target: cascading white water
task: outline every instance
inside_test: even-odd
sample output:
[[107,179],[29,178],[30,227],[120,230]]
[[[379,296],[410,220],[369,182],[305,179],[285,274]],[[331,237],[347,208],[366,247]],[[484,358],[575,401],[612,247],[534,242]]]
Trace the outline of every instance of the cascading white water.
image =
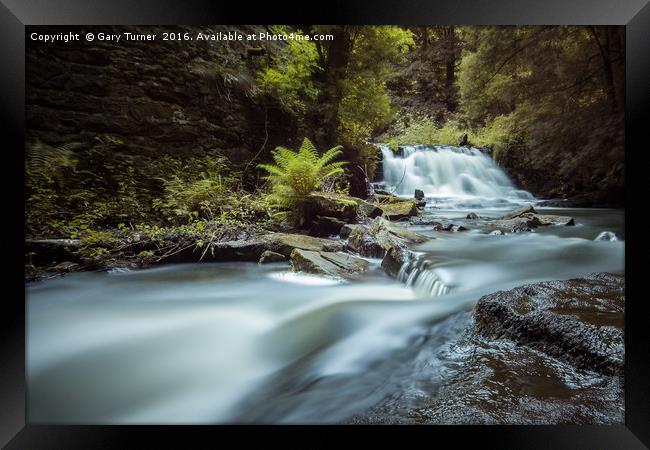
[[530,193],[516,188],[503,170],[487,155],[479,149],[443,145],[431,146],[404,146],[402,155],[396,155],[387,145],[382,145],[384,185],[389,190],[400,196],[412,196],[416,188],[422,190],[428,198],[464,200],[473,199],[487,200],[471,206],[489,205],[493,207],[495,203],[515,203],[535,199]]

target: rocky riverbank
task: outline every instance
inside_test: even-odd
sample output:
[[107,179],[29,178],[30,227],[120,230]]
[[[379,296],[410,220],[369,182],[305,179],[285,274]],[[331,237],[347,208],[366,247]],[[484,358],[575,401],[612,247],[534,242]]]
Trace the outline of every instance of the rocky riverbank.
[[[466,327],[460,338],[439,347],[422,345],[422,359],[444,361],[452,367],[435,390],[418,393],[427,397],[424,406],[408,407],[413,403],[412,392],[405,391],[350,419],[347,423],[366,424],[378,423],[445,424],[619,424],[624,422],[624,276],[610,273],[599,273],[576,279],[535,283],[483,296],[472,313],[462,313],[459,321]],[[438,334],[444,332],[445,322],[435,326]]]

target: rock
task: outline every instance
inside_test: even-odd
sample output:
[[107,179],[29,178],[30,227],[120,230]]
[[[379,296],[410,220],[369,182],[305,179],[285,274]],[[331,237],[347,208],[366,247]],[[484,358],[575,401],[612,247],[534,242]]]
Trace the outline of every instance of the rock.
[[516,232],[531,231],[540,226],[554,225],[571,226],[575,224],[574,218],[567,216],[545,215],[532,213],[528,212],[529,213],[523,213],[511,219],[499,219],[488,222],[488,226],[494,227],[511,232]]
[[369,225],[361,225],[354,229],[348,239],[348,247],[363,256],[370,257],[383,257],[388,250],[394,247],[405,247],[409,245],[425,242],[428,239],[411,231],[406,228],[393,224],[381,218],[377,218]]
[[356,218],[358,206],[356,201],[351,197],[339,194],[318,192],[314,192],[308,196],[307,203],[307,216],[314,218],[318,216],[323,216],[335,218],[347,222],[351,222]]
[[[374,198],[375,201],[380,203],[382,206],[387,203],[393,203],[402,201],[401,199],[393,194],[379,194],[377,192]],[[380,191],[375,191],[378,192]]]
[[383,215],[386,219],[394,221],[403,219],[418,215],[418,210],[415,201],[403,201],[399,202],[395,202],[383,205],[382,206],[383,211]]
[[568,216],[548,215],[536,214],[535,217],[540,221],[541,225],[552,225],[571,226],[575,225],[575,221],[572,217]]
[[528,204],[530,205],[523,206],[512,211],[511,211],[502,217],[502,220],[507,220],[515,218],[520,216],[526,213],[536,213],[536,212],[532,205]]
[[361,225],[353,230],[348,237],[348,248],[363,256],[374,258],[379,258],[383,257],[386,251],[378,241],[375,235],[370,230],[370,226]]
[[433,226],[440,224],[440,222],[436,219],[430,216],[414,216],[409,219],[409,223],[412,225],[435,225]]
[[72,239],[25,239],[25,253],[29,255],[28,260],[35,265],[44,265],[56,262],[60,262],[79,259],[75,256],[75,252],[81,247],[82,243],[80,240]]
[[426,200],[420,200],[416,201],[416,207],[419,209],[424,209],[426,206],[427,205]]
[[80,268],[80,265],[74,262],[66,261],[63,262],[58,264],[51,268],[50,270],[57,272],[70,272],[76,270]]
[[467,214],[466,219],[471,220],[476,220],[480,218],[476,213],[472,212],[471,212]]
[[294,249],[298,249],[314,251],[337,252],[343,251],[344,247],[341,242],[315,237],[298,234],[280,233],[272,233],[263,237],[269,250],[288,256],[289,256]]
[[459,146],[467,146],[469,145],[468,136],[465,132],[461,138],[459,142]]
[[360,216],[369,218],[373,219],[382,215],[383,211],[381,207],[377,205],[356,197],[351,197],[357,204],[357,214]]
[[259,264],[263,264],[279,262],[283,262],[287,260],[287,259],[284,255],[274,252],[267,250],[262,253],[258,262]]
[[501,230],[495,230],[491,232],[490,231],[489,235],[496,235],[501,236],[506,234]]
[[604,231],[599,234],[594,240],[597,241],[618,241],[618,239],[615,233],[608,231]]
[[623,374],[624,362],[624,331],[625,283],[624,276],[607,273],[599,273],[572,280],[543,282],[521,286],[511,290],[498,292],[484,296],[477,303],[474,314],[477,330],[485,336],[492,338],[505,338],[533,348],[573,365],[579,369],[596,371],[606,374]]
[[382,260],[381,265],[388,275],[397,278],[401,269],[404,265],[412,260],[414,256],[412,252],[400,245],[390,248]]
[[316,217],[309,232],[309,236],[325,237],[334,235],[338,235],[340,230],[346,223],[334,217],[318,216]]
[[423,200],[425,199],[425,195],[423,191],[419,189],[415,189],[414,198],[417,200]]
[[339,236],[343,239],[348,239],[350,235],[354,230],[363,225],[355,224],[346,224],[340,229],[339,234]]
[[464,226],[451,224],[444,225],[440,223],[436,223],[433,227],[434,232],[435,231],[444,232],[455,232],[464,231],[468,230]]
[[331,276],[349,279],[354,279],[358,273],[364,271],[369,264],[366,260],[341,252],[320,252],[298,249],[294,249],[291,253],[291,260],[292,270],[315,274]]

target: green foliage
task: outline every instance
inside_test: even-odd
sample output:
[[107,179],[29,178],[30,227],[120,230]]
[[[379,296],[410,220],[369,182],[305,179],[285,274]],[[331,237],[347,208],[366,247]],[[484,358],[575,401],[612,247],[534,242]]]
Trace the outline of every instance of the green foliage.
[[[260,88],[263,92],[277,99],[288,111],[304,111],[306,103],[314,101],[319,94],[312,76],[319,70],[317,48],[313,41],[293,39],[287,39],[284,49],[278,54],[271,56],[267,66],[261,68],[258,74],[258,80]],[[287,26],[275,26],[270,28],[271,33],[288,35],[290,31]]]
[[309,194],[319,188],[323,182],[336,175],[343,173],[343,166],[346,162],[333,162],[341,153],[342,146],[338,146],[330,149],[319,156],[318,152],[309,139],[305,138],[299,150],[294,151],[284,147],[277,147],[273,152],[273,158],[276,164],[263,164],[258,166],[269,174],[265,178],[272,183],[272,191],[268,198],[271,204],[277,207],[290,209],[300,205]]

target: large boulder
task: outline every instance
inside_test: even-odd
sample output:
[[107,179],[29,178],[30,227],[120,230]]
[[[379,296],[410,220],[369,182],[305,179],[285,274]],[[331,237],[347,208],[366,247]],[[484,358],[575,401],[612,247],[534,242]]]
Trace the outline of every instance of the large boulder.
[[526,212],[509,219],[499,219],[488,222],[488,226],[494,227],[505,231],[512,232],[531,231],[540,226],[554,225],[569,226],[575,225],[575,222],[573,218],[568,216],[546,215]]
[[359,225],[352,231],[348,238],[348,248],[358,253],[363,256],[379,258],[384,256],[392,247],[403,247],[424,242],[428,239],[404,227],[399,226],[381,218],[376,218],[370,225]]
[[320,216],[332,217],[346,222],[350,222],[354,221],[357,215],[358,205],[354,199],[348,196],[333,193],[313,192],[307,198],[307,214],[310,218],[314,218]]
[[527,213],[531,213],[535,214],[536,212],[532,205],[529,204],[515,209],[506,214],[502,217],[503,220],[507,220],[515,218]]
[[599,273],[576,279],[536,283],[486,295],[479,300],[474,311],[476,327],[482,335],[492,338],[505,338],[533,348],[585,370],[597,371],[606,374],[622,374],[624,365],[624,335],[625,283],[624,276],[607,273]]
[[357,203],[357,214],[363,218],[368,218],[373,219],[379,217],[383,214],[383,210],[380,206],[356,197],[351,197],[351,199]]
[[266,264],[270,263],[283,262],[287,260],[287,259],[284,255],[274,252],[267,250],[261,254],[259,261],[258,260],[259,264]]
[[333,252],[313,251],[298,249],[294,249],[291,253],[291,260],[292,270],[298,272],[302,272],[348,279],[353,279],[357,277],[359,273],[365,270],[369,264],[366,260],[341,252]]
[[308,235],[320,237],[325,237],[334,235],[338,235],[341,229],[346,223],[338,219],[333,217],[321,216],[317,216],[313,222]]
[[382,205],[383,215],[386,219],[394,221],[408,218],[414,216],[418,216],[417,202],[410,200],[406,201],[394,202]]
[[280,233],[272,233],[262,237],[266,244],[265,248],[289,257],[294,249],[299,249],[313,251],[338,252],[343,251],[344,247],[343,243],[327,239],[298,234]]

